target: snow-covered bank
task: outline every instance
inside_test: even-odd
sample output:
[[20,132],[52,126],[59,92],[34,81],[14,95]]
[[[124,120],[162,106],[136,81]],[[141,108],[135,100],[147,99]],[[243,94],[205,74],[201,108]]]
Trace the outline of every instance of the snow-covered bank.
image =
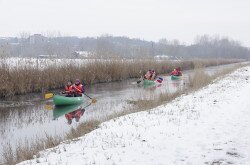
[[250,93],[250,67],[246,67],[238,70],[225,78],[201,90],[185,96],[180,97],[168,104],[153,109],[149,112],[140,112],[121,117],[102,124],[99,129],[95,130],[78,140],[68,144],[64,143],[54,148],[41,153],[41,157],[30,161],[23,162],[22,164],[89,164],[210,164],[214,163],[235,164],[250,164],[250,103],[249,99]]

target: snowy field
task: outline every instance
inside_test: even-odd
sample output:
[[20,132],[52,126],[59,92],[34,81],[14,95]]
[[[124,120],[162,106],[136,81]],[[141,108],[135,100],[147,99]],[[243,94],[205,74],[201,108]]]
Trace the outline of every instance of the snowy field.
[[70,164],[74,165],[93,164],[109,165],[116,164],[129,165],[133,164],[140,165],[150,164],[155,165],[188,164],[192,165],[209,164],[241,164],[250,165],[250,67],[246,67],[240,69],[224,78],[198,91],[188,95],[184,95],[177,98],[169,104],[163,105],[149,111],[136,113],[124,116],[101,124],[99,128],[80,138],[71,142],[65,142],[54,148],[41,152],[41,157],[20,163],[21,164]]
[[43,69],[47,67],[54,66],[54,67],[65,66],[70,64],[74,64],[76,66],[80,66],[93,62],[97,61],[99,60],[87,59],[48,59],[30,58],[26,58],[11,57],[11,58],[0,59],[0,66],[2,63],[13,69],[17,68],[34,68]]
[[[129,62],[144,61],[146,60],[132,59],[110,59],[112,60],[106,59],[68,59],[64,58],[58,59],[54,58],[49,59],[35,58],[25,58],[13,57],[9,57],[11,58],[6,58],[0,59],[0,68],[2,64],[3,65],[8,66],[8,68],[15,69],[24,68],[28,68],[43,69],[47,67],[52,67],[50,66],[57,67],[70,65],[79,66],[83,66],[87,64],[98,62],[116,62],[114,61],[123,62]],[[172,60],[168,60],[168,62],[177,63],[181,62],[180,61]],[[157,60],[155,61],[160,62],[164,61],[166,60]]]

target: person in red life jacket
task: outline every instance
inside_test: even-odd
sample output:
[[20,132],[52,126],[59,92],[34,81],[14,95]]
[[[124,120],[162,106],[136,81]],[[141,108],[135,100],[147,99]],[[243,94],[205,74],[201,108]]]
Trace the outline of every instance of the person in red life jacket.
[[66,84],[65,89],[66,97],[73,97],[74,91],[72,83],[72,81],[68,81],[67,86]]
[[76,79],[76,81],[74,85],[73,84],[73,88],[75,92],[75,94],[74,92],[75,97],[81,97],[84,92],[85,92],[84,87],[81,83],[79,79]]
[[156,76],[156,72],[155,71],[150,69],[151,70],[147,70],[149,71],[145,74],[144,79],[150,80],[154,80]]
[[177,70],[178,73],[178,76],[182,76],[181,68],[179,67],[175,69]]
[[152,70],[151,75],[151,80],[155,80],[156,76],[156,74],[155,70]]
[[145,79],[149,80],[151,76],[152,71],[150,70],[149,69],[145,75],[144,74],[144,79]]
[[170,75],[178,76],[178,72],[175,68],[171,73]]

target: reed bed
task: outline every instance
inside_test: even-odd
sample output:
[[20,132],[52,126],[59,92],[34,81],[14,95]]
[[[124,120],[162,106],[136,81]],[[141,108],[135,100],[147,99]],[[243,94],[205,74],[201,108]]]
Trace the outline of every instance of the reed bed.
[[114,81],[120,81],[126,79],[133,78],[137,78],[143,75],[149,69],[154,69],[157,73],[161,74],[168,73],[176,67],[180,67],[184,70],[190,69],[194,69],[194,67],[197,63],[204,67],[211,66],[240,62],[240,60],[227,60],[223,59],[219,60],[201,60],[174,61],[167,61],[145,60],[111,60],[99,61],[101,60],[92,61],[83,65],[75,65],[74,62],[63,65],[50,65],[42,69],[34,66],[33,68],[24,66],[14,67],[8,66],[3,60],[0,64],[0,97],[7,97],[34,92],[42,92],[54,89],[62,88],[67,81],[70,80],[81,79],[84,83],[89,85],[97,83],[109,82]]

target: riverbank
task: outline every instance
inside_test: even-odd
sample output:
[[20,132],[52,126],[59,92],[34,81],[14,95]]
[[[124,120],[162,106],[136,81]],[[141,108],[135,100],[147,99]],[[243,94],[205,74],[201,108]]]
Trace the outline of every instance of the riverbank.
[[[83,60],[69,60],[65,59],[55,60],[46,60],[42,59],[36,63],[33,59],[27,59],[19,61],[16,61],[5,59],[0,60],[0,81],[2,85],[0,87],[0,97],[10,97],[16,95],[25,94],[35,92],[45,92],[54,89],[62,88],[68,80],[80,79],[86,84],[90,85],[98,83],[119,81],[133,78],[137,78],[145,74],[148,69],[155,69],[158,74],[164,74],[168,73],[176,67],[181,67],[183,70],[192,69],[196,66],[214,66],[239,62],[243,60],[209,59],[211,60],[191,60],[179,61],[149,60],[145,59],[139,60],[93,60],[89,61]],[[16,64],[15,66],[11,65],[11,61]]]
[[239,164],[250,164],[250,133],[249,122],[250,113],[249,109],[250,105],[248,96],[250,91],[250,67],[246,67],[240,69],[221,80],[213,83],[196,92],[178,97],[170,103],[158,107],[145,112],[140,112],[120,117],[101,124],[99,128],[74,141],[65,142],[56,147],[40,153],[40,156],[33,160],[24,162],[19,164],[34,164],[38,163],[45,164],[54,164],[58,163],[65,164],[132,164],[185,164],[189,163],[198,164],[228,163]]

